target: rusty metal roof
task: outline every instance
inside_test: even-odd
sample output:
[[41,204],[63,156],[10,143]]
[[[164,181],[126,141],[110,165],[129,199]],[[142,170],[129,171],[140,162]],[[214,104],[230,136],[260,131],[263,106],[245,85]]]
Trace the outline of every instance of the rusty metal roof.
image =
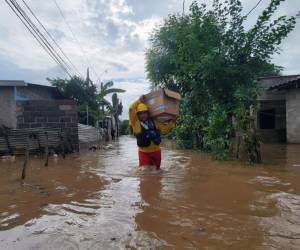
[[300,87],[300,75],[287,75],[285,76],[276,76],[262,77],[258,79],[258,80],[262,87],[266,90],[275,90],[275,89],[279,90],[293,88],[298,86],[299,85]]

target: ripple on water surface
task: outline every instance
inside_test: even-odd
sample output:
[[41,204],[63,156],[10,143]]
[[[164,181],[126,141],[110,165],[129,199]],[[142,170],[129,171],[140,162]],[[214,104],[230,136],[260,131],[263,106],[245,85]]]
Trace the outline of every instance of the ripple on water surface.
[[84,152],[79,155],[68,156],[65,160],[59,158],[51,159],[47,168],[43,167],[43,161],[39,159],[30,159],[26,180],[23,184],[19,179],[22,160],[18,158],[14,161],[0,162],[0,249],[170,249],[300,249],[300,197],[299,170],[297,166],[300,161],[297,147],[271,147],[276,157],[269,161],[265,157],[271,157],[272,153],[265,154],[264,161],[274,164],[251,167],[235,162],[220,162],[212,160],[208,155],[193,151],[183,151],[164,148],[162,167],[160,171],[149,169],[140,170],[137,166],[137,150],[135,140],[129,137],[121,137],[112,147],[94,152]]

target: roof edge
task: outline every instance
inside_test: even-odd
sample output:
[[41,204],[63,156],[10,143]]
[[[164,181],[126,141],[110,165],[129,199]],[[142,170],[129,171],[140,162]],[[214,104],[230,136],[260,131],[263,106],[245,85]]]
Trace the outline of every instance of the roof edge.
[[258,77],[258,80],[263,79],[269,79],[278,78],[293,77],[300,77],[300,74],[294,74],[292,75],[274,75],[266,76]]

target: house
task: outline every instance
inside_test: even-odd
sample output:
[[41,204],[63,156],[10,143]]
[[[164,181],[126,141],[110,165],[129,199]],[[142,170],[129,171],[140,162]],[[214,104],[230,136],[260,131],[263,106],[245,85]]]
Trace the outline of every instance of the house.
[[75,147],[78,148],[78,110],[77,103],[73,100],[65,99],[56,87],[29,83],[22,81],[14,81],[0,80],[0,127],[3,126],[12,129],[43,128],[60,128],[67,134]]
[[63,99],[62,95],[61,95],[56,87],[49,86],[27,83],[23,81],[0,80],[0,124],[10,128],[16,128],[18,124],[17,123],[17,118],[16,113],[17,107],[17,103],[22,101],[41,100],[54,100]]
[[277,76],[263,77],[259,78],[259,82],[265,92],[257,99],[260,101],[260,109],[257,114],[257,129],[259,134],[264,142],[277,142],[300,143],[300,75],[288,75],[284,76]]

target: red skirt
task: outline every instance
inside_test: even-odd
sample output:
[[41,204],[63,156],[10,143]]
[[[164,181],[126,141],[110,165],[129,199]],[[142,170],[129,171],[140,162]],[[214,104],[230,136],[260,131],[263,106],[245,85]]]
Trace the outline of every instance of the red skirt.
[[145,152],[139,151],[139,166],[156,166],[157,171],[158,170],[160,169],[161,161],[161,150],[157,150],[159,151],[151,152]]

